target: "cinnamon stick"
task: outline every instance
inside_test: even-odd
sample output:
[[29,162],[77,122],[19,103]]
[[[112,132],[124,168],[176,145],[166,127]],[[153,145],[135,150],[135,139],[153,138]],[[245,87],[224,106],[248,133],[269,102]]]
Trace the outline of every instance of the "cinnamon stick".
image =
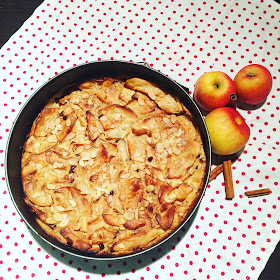
[[[209,183],[213,180],[220,174],[223,172],[223,164],[220,164],[216,166],[210,173],[209,179],[208,181]],[[231,164],[233,164],[236,160],[235,158],[232,162],[231,160]]]
[[209,183],[214,179],[221,173],[223,172],[223,165],[221,164],[217,166],[210,172],[210,176],[208,181]]
[[272,191],[268,188],[264,189],[259,189],[255,190],[247,191],[244,193],[248,198],[261,196],[265,195],[269,195],[271,192]]
[[223,163],[223,167],[224,181],[225,185],[226,197],[229,201],[230,200],[234,198],[234,192],[232,176],[231,161],[232,160],[225,160]]

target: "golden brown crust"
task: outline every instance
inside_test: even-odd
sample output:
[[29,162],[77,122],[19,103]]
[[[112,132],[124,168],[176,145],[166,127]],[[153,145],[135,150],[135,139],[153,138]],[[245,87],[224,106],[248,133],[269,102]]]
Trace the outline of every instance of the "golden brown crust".
[[146,249],[159,242],[173,232],[187,216],[195,205],[201,193],[205,171],[206,161],[200,134],[188,109],[172,96],[150,82],[137,78],[130,79],[125,82],[107,78],[102,80],[88,81],[80,85],[78,89],[60,99],[58,103],[52,101],[43,109],[34,122],[27,140],[22,158],[22,179],[26,203],[36,215],[38,224],[50,235],[59,241],[80,250],[90,251],[99,255],[123,255]]

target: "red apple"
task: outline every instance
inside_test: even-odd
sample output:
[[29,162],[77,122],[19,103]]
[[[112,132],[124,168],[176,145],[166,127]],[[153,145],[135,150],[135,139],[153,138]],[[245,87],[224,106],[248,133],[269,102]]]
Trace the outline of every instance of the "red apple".
[[206,111],[210,111],[217,108],[227,106],[229,102],[229,98],[231,94],[235,94],[236,90],[235,85],[232,79],[226,74],[222,72],[218,71],[214,71],[212,72],[208,72],[202,75],[197,81],[195,85],[194,92],[194,99],[199,106]]
[[266,99],[271,90],[272,86],[272,78],[271,74],[268,69],[261,65],[255,64],[250,65],[246,66],[239,71],[236,75],[234,80],[236,87],[237,98],[242,102],[253,105],[260,103]]
[[250,134],[250,129],[246,123],[245,120],[236,109],[228,107],[222,107],[216,109],[212,111],[205,117],[205,121],[207,126],[210,138],[212,149],[214,153],[221,155],[229,155],[235,153],[241,149],[245,146],[249,138]]

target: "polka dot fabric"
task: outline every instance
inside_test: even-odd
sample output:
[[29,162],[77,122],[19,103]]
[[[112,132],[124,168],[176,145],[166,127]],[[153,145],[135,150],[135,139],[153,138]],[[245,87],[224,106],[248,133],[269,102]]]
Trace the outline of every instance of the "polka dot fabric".
[[[49,0],[44,2],[3,47],[0,54],[0,77],[1,81],[0,100],[0,279],[130,279],[233,279],[256,280],[260,274],[279,240],[280,226],[280,206],[279,173],[280,167],[279,128],[280,88],[279,75],[280,5],[271,0],[261,1],[172,1],[131,1],[127,0],[103,1],[89,1],[75,0],[67,1]],[[226,201],[222,174],[210,183],[198,211],[179,233],[159,247],[143,255],[118,261],[92,261],[72,256],[51,247],[30,231],[21,219],[10,198],[5,177],[5,147],[12,124],[20,110],[34,91],[50,78],[68,68],[86,62],[112,59],[148,62],[152,67],[168,75],[183,85],[189,87],[191,95],[196,81],[204,72],[218,70],[225,72],[233,78],[238,71],[247,64],[258,63],[267,67],[273,75],[273,89],[265,102],[260,108],[238,109],[251,128],[251,136],[240,158],[233,166],[233,174],[236,197],[231,201]],[[249,199],[244,195],[244,191],[269,187],[273,193],[268,196]]]

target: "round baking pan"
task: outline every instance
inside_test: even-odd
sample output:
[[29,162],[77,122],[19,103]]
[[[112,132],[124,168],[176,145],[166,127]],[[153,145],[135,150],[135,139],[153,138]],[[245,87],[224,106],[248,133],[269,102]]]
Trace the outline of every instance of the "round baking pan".
[[[211,147],[208,132],[202,115],[198,108],[188,93],[188,89],[183,87],[167,76],[151,68],[145,63],[139,63],[123,61],[109,60],[111,61],[98,61],[80,65],[63,72],[50,80],[40,87],[28,100],[18,115],[11,130],[7,144],[5,165],[6,169],[6,174],[10,195],[18,212],[29,228],[44,240],[56,248],[73,255],[93,259],[118,259],[137,255],[152,249],[164,242],[181,229],[194,213],[200,202],[206,189],[210,171],[211,159]],[[145,250],[127,255],[123,256],[99,256],[93,253],[78,250],[63,244],[47,234],[37,223],[35,219],[35,214],[30,211],[28,206],[24,202],[24,195],[21,178],[21,156],[26,138],[36,117],[47,103],[53,97],[60,91],[62,96],[68,94],[80,83],[87,80],[92,79],[104,78],[109,77],[121,80],[125,80],[129,78],[136,77],[150,81],[156,84],[162,89],[176,97],[182,102],[195,117],[200,130],[206,156],[207,163],[202,190],[198,199],[190,212],[181,224],[174,232],[157,244]]]

